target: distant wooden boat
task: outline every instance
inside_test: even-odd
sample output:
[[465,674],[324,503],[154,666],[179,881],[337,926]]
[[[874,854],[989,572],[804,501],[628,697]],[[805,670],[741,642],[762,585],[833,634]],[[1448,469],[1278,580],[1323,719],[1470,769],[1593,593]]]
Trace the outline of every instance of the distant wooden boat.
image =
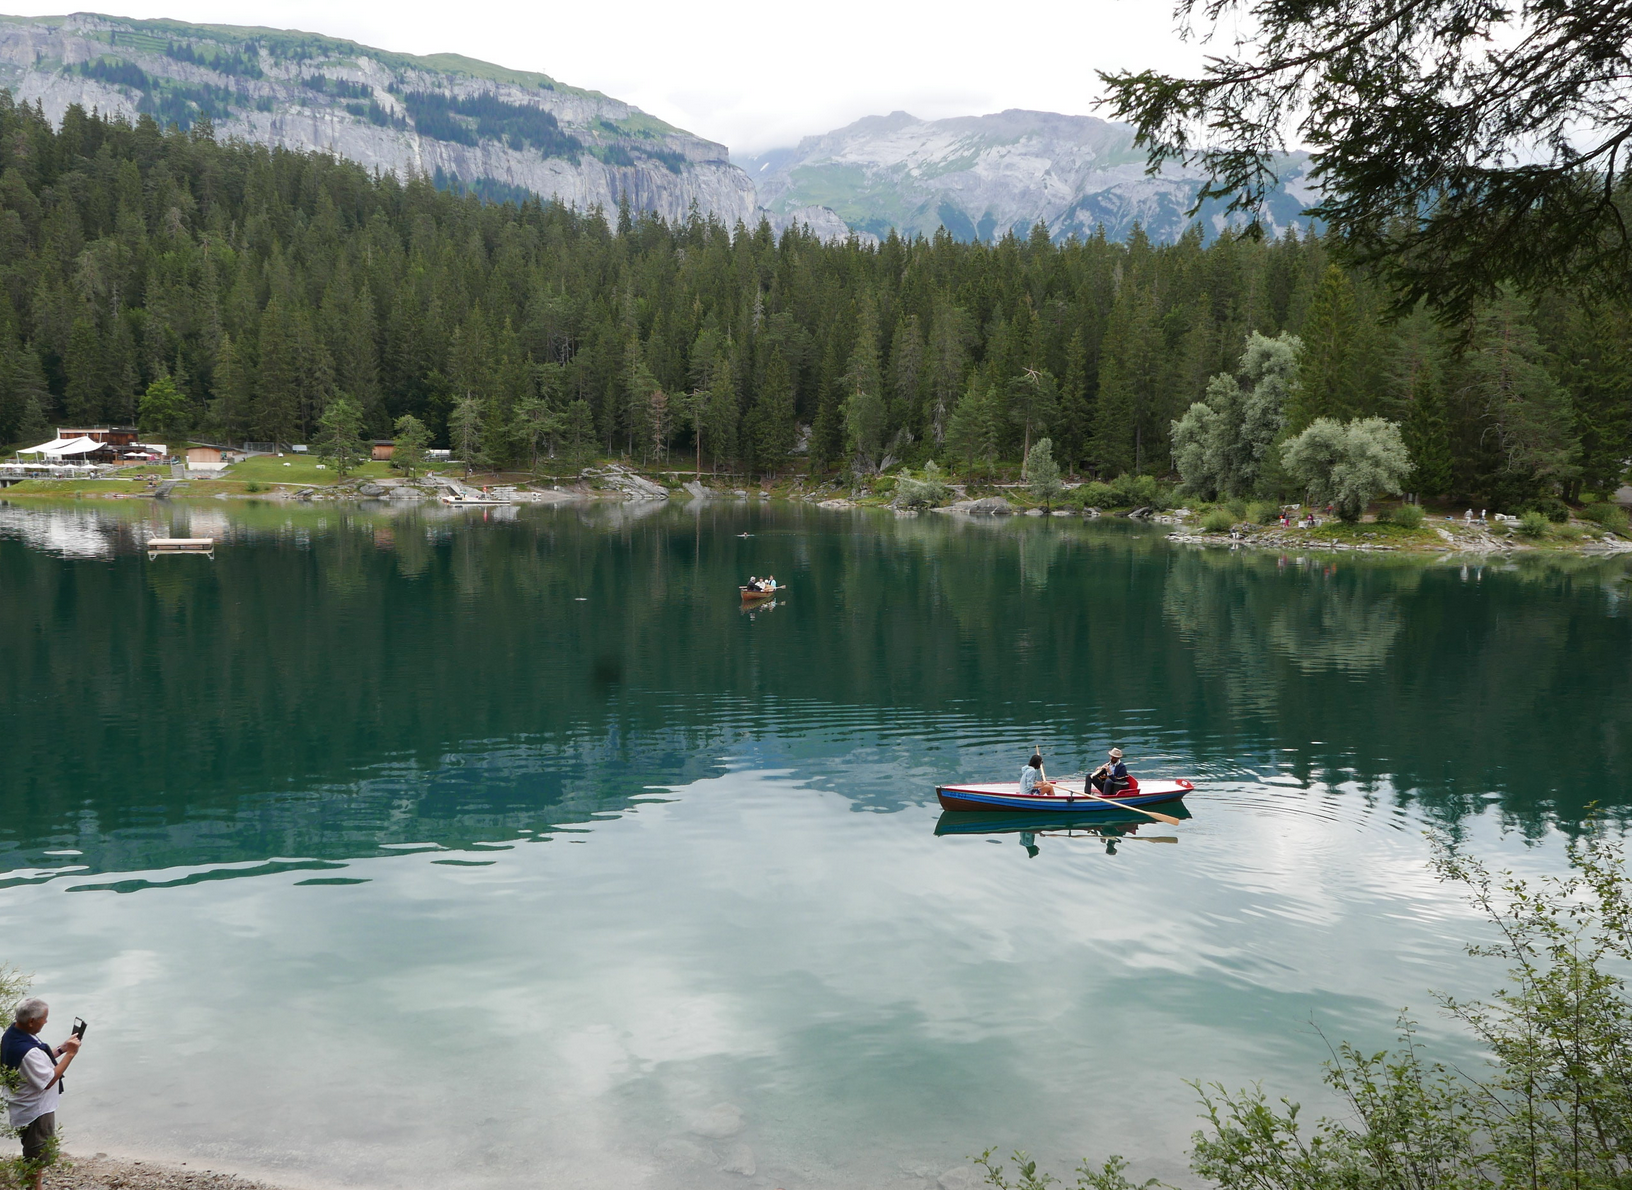
[[145,544],[149,559],[155,559],[162,554],[199,554],[213,558],[215,542],[213,538],[149,538]]
[[1056,785],[1056,794],[1020,794],[1018,781],[937,787],[937,796],[943,810],[964,812],[1019,811],[1053,813],[1068,811],[1075,813],[1090,813],[1097,810],[1113,811],[1122,806],[1145,806],[1180,800],[1195,788],[1191,782],[1183,779],[1141,783],[1130,777],[1129,788],[1102,800]]
[[743,585],[740,589],[742,602],[755,602],[773,598],[779,595],[785,594],[786,588],[781,586],[767,590],[758,590]]

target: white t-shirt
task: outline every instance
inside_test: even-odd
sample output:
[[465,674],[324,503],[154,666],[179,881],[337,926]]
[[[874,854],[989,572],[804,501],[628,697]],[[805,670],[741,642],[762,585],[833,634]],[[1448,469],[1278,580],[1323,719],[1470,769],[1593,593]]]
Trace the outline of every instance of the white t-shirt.
[[21,1086],[19,1090],[10,1093],[10,1121],[13,1128],[22,1129],[41,1116],[56,1111],[60,1097],[60,1082],[49,1085],[55,1073],[55,1064],[44,1050],[32,1048],[20,1062]]

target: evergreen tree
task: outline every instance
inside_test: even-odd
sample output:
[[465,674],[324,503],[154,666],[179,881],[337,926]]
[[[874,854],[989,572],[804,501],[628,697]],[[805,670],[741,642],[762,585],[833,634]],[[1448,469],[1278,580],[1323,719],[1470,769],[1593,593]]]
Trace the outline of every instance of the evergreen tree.
[[0,335],[0,444],[28,440],[34,430],[43,424],[43,409],[50,396],[36,352],[28,345],[18,342],[13,331]]
[[89,314],[83,314],[74,320],[69,336],[65,363],[68,377],[65,399],[65,410],[68,420],[84,427],[94,426],[101,418],[106,390],[106,381],[103,350],[94,320]]
[[918,314],[906,314],[899,320],[891,341],[890,399],[886,413],[887,433],[892,434],[902,430],[918,435],[923,427],[917,423],[921,410],[921,385],[924,373],[925,345]]
[[1418,497],[1436,498],[1449,494],[1453,477],[1451,443],[1440,378],[1436,369],[1426,366],[1418,370],[1411,387],[1409,408],[1402,429],[1402,435],[1412,461],[1412,470],[1406,481],[1406,490]]
[[394,422],[394,447],[391,462],[392,467],[403,471],[411,477],[425,468],[425,453],[430,441],[429,432],[421,421],[412,414],[404,414]]
[[792,383],[787,366],[779,348],[772,353],[759,394],[745,421],[744,428],[750,450],[751,464],[754,470],[764,473],[774,472],[784,463],[795,442],[796,432]]
[[272,299],[261,317],[258,357],[259,366],[255,384],[256,408],[253,429],[262,439],[281,444],[293,442],[297,436],[301,406],[301,382],[298,355],[298,339],[288,313],[280,300]]
[[1067,350],[1067,368],[1060,386],[1059,405],[1054,438],[1058,445],[1059,462],[1074,472],[1084,457],[1092,426],[1091,407],[1088,400],[1086,368],[1086,347],[1081,329],[1074,332]]
[[716,462],[733,459],[738,456],[739,403],[729,355],[723,355],[711,367],[710,385],[706,392],[702,431],[710,444],[711,458]]
[[886,413],[879,353],[876,306],[870,296],[862,301],[854,344],[844,376],[845,395],[842,409],[848,450],[852,454],[854,470],[863,472],[876,470],[882,454]]
[[935,303],[928,353],[929,404],[925,419],[931,437],[937,444],[943,440],[947,430],[947,421],[963,393],[972,327],[968,313],[945,296]]
[[513,438],[523,451],[527,460],[529,472],[537,473],[539,455],[544,443],[560,429],[560,417],[553,412],[547,402],[537,396],[528,396],[517,402],[514,411],[511,432]]
[[145,434],[159,434],[173,447],[183,445],[190,422],[190,413],[187,400],[170,377],[161,376],[148,386],[139,406],[139,428]]
[[485,465],[487,461],[482,438],[485,418],[481,402],[474,396],[466,396],[456,402],[449,417],[449,435],[452,448],[458,455],[467,476],[477,467]]
[[1153,294],[1139,290],[1131,280],[1124,282],[1109,319],[1089,451],[1090,459],[1102,474],[1115,475],[1144,468],[1151,422],[1158,408],[1163,353]]
[[580,398],[568,404],[564,412],[563,437],[567,444],[570,456],[580,465],[587,460],[589,449],[596,439],[596,431],[592,410],[588,402]]
[[1336,265],[1327,268],[1312,301],[1301,336],[1304,346],[1299,389],[1287,413],[1288,428],[1296,434],[1319,417],[1342,419],[1355,415],[1361,404],[1357,372],[1356,343],[1360,328],[1352,282]]
[[1050,507],[1063,490],[1060,478],[1060,468],[1053,458],[1051,440],[1045,436],[1036,442],[1026,456],[1023,471],[1033,498],[1044,503],[1045,509]]
[[318,441],[320,457],[331,463],[343,478],[369,457],[369,451],[361,436],[363,417],[362,409],[346,394],[340,393],[331,401],[318,422]]
[[998,434],[997,418],[993,407],[996,403],[996,390],[977,375],[971,377],[964,396],[953,409],[946,431],[946,446],[966,462],[966,473],[972,476],[975,464],[982,461],[990,464],[995,453]]
[[1464,406],[1476,422],[1479,448],[1466,457],[1472,469],[1467,488],[1488,497],[1496,506],[1515,513],[1527,499],[1539,494],[1556,495],[1580,475],[1580,445],[1566,392],[1543,365],[1543,353],[1527,306],[1513,295],[1504,295],[1479,317],[1469,349],[1459,361],[1459,389]]
[[212,416],[228,440],[235,441],[248,430],[250,413],[254,408],[256,367],[242,341],[235,341],[229,333],[224,333],[221,339],[220,352],[215,374],[216,399],[212,407]]

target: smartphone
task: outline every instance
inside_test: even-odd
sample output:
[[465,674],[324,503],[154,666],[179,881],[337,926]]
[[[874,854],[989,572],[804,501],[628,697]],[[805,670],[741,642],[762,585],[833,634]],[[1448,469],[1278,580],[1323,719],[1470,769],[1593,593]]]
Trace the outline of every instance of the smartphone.
[[71,1033],[76,1037],[82,1040],[85,1034],[87,1027],[87,1022],[76,1016],[74,1019],[74,1025]]

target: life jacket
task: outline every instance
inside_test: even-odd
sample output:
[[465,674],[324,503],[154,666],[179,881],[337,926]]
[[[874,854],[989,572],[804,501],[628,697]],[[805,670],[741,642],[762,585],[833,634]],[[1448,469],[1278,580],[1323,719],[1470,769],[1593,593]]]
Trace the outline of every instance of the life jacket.
[[[43,1050],[54,1068],[55,1056],[51,1047],[13,1023],[0,1036],[0,1066],[16,1071],[31,1049]],[[58,1093],[66,1089],[60,1077],[57,1082]]]

